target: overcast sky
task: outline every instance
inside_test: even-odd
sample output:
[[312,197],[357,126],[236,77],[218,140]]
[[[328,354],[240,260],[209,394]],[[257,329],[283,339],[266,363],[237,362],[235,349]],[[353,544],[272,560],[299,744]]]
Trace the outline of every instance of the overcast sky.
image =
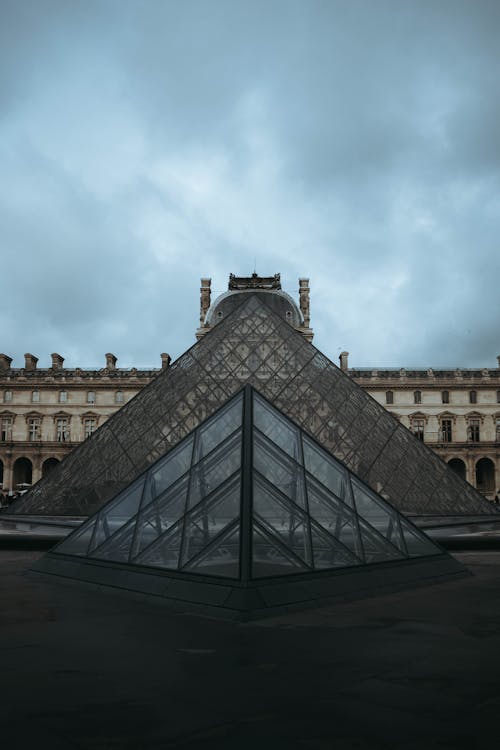
[[214,291],[226,291],[229,273],[270,275],[281,271],[283,288],[296,296],[299,276],[310,277],[314,344],[336,361],[340,350],[349,350],[351,366],[495,366],[500,349],[500,8],[498,0],[37,0],[0,0],[0,349],[22,367],[24,351],[39,355],[41,366],[49,366],[51,351],[64,355],[67,366],[104,366],[104,352],[115,352],[122,367],[159,366],[162,350],[176,357],[192,344],[199,318],[199,277],[211,276]]

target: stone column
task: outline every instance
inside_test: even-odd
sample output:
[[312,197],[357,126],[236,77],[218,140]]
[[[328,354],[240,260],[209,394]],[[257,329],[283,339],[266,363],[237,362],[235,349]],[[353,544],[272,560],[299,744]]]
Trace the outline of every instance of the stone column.
[[32,457],[32,486],[41,478],[42,474],[42,458],[40,453],[37,450]]
[[474,487],[476,487],[475,464],[475,456],[470,454],[466,456],[466,480]]
[[12,453],[8,452],[5,456],[4,465],[3,488],[5,493],[12,490],[13,476],[13,466]]

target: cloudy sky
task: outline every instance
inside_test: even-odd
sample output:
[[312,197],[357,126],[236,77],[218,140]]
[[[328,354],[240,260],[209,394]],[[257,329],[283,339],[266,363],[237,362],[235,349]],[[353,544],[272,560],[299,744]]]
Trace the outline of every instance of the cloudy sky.
[[107,0],[0,0],[0,349],[22,367],[24,351],[40,356],[40,366],[50,366],[50,352],[62,353],[68,366],[104,366],[104,352],[115,352],[122,367],[159,366],[162,350],[176,357],[192,344],[198,321],[200,276],[211,276],[214,291],[225,291],[229,273],[270,275],[281,271],[284,289],[296,295],[298,276],[309,276],[315,344],[336,361],[341,349],[348,349],[352,366],[495,366],[500,347],[500,4],[497,0]]

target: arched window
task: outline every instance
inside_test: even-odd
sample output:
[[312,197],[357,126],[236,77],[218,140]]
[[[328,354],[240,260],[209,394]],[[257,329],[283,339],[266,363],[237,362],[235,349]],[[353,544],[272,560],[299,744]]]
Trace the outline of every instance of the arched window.
[[451,443],[453,438],[452,423],[452,419],[448,418],[442,418],[440,421],[440,436],[441,442],[446,443]]
[[115,403],[120,404],[124,403],[124,393],[121,391],[116,391],[115,396]]
[[471,390],[469,393],[469,400],[471,404],[476,404],[477,402],[477,391],[475,390]]
[[459,476],[464,480],[466,480],[466,468],[465,464],[461,459],[457,458],[453,458],[448,461],[448,466]]
[[32,461],[26,457],[20,457],[14,462],[13,469],[13,482],[14,488],[19,490],[26,489],[28,485],[31,485],[32,481]]
[[394,402],[394,396],[393,391],[386,391],[385,397],[386,399],[386,404],[393,404]]
[[477,443],[480,442],[480,427],[481,421],[479,417],[469,417],[467,420],[467,437],[469,442]]
[[45,460],[42,465],[42,477],[46,476],[49,472],[53,470],[59,463],[58,459],[54,457],[50,457]]
[[418,404],[422,403],[422,394],[420,390],[418,390],[414,392],[414,403],[417,404]]
[[420,414],[410,417],[411,423],[411,431],[419,440],[424,441],[425,417]]
[[6,414],[0,418],[0,440],[3,442],[8,442],[12,440],[12,435],[13,419],[14,419],[12,415]]
[[475,472],[476,476],[476,486],[478,490],[484,494],[492,494],[495,492],[496,478],[495,466],[493,462],[490,458],[484,457],[479,460],[476,464]]
[[97,427],[97,417],[90,415],[83,418],[84,432],[84,438],[87,438],[96,431]]
[[448,390],[444,390],[441,395],[442,397],[442,403],[444,404],[448,404],[449,402],[449,392]]

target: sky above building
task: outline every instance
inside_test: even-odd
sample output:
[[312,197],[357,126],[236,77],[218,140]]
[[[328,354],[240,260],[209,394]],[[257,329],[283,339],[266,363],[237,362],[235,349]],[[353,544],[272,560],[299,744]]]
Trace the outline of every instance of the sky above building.
[[49,366],[51,351],[64,355],[67,366],[104,366],[104,352],[115,352],[119,366],[159,366],[162,350],[176,358],[193,343],[198,320],[200,276],[211,277],[214,292],[225,292],[230,271],[238,275],[281,273],[283,288],[297,297],[298,276],[310,277],[313,342],[336,362],[340,350],[349,350],[351,366],[495,366],[500,349],[500,3],[496,0],[140,0],[0,0],[0,245],[3,284],[0,300],[0,349],[22,367],[24,351],[40,356],[40,366]]

